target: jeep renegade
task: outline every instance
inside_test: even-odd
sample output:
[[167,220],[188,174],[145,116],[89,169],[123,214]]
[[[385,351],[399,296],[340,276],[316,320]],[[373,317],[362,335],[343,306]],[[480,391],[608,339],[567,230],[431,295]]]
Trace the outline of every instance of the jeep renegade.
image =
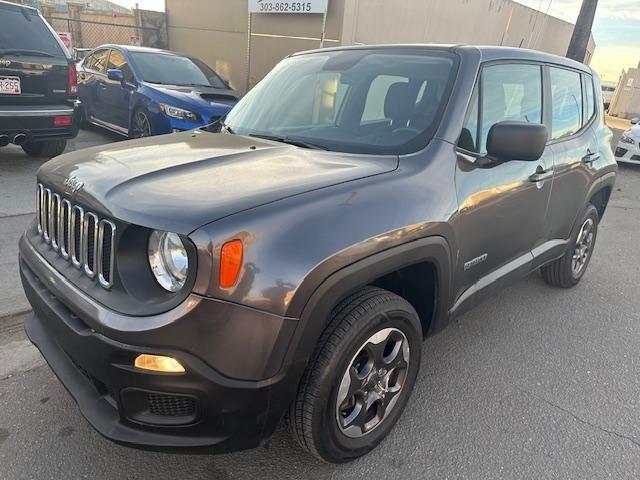
[[33,310],[25,331],[74,398],[84,416],[104,436],[119,443],[155,449],[225,451],[254,447],[266,441],[285,417],[301,447],[327,462],[346,462],[369,452],[388,434],[401,415],[417,379],[423,338],[441,330],[448,321],[500,288],[540,268],[544,281],[556,287],[574,287],[586,272],[616,175],[610,130],[604,125],[600,83],[592,68],[563,58],[527,50],[495,47],[398,45],[326,49],[295,54],[282,61],[217,124],[205,129],[119,143],[66,154],[42,166],[37,176],[37,217],[20,240],[20,275]]

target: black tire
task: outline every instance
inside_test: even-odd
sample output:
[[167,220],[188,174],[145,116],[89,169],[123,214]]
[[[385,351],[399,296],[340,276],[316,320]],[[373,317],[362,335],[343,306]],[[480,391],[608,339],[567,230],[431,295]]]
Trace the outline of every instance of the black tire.
[[56,140],[39,141],[37,142],[30,141],[21,146],[23,150],[29,157],[36,157],[53,158],[63,153],[67,144],[67,139],[58,139]]
[[[141,107],[135,109],[131,117],[130,123],[129,134],[129,138],[142,138],[154,135],[153,129],[149,114],[147,110]],[[144,132],[138,130],[137,123],[138,117],[143,118],[146,120],[148,127]]]
[[79,113],[78,116],[80,123],[80,127],[84,130],[88,130],[92,128],[93,124],[88,119],[86,111],[84,107],[80,107]]
[[[570,246],[562,257],[542,267],[541,270],[542,277],[547,284],[563,288],[569,288],[575,286],[583,276],[587,268],[595,246],[599,219],[598,211],[593,205],[589,204],[586,208],[577,226],[577,231],[573,233],[572,240]],[[591,225],[590,235],[592,235],[586,255],[580,255],[583,259],[579,270],[577,272],[574,263],[574,256],[578,254],[577,248],[585,248],[580,243],[585,232],[585,228],[588,224]]]
[[[404,299],[388,291],[373,287],[365,287],[342,301],[332,312],[329,324],[319,340],[298,388],[295,400],[290,407],[288,421],[293,434],[301,447],[323,461],[331,463],[345,463],[366,454],[378,445],[392,429],[401,415],[413,388],[420,365],[422,334],[419,318],[413,307]],[[384,383],[390,390],[367,392],[365,396],[350,395],[351,380],[343,403],[354,412],[357,404],[362,415],[356,415],[350,428],[359,430],[362,435],[358,438],[352,438],[353,431],[347,430],[337,422],[345,422],[352,416],[339,409],[338,398],[343,377],[357,372],[356,367],[361,352],[372,346],[382,356],[386,355],[388,342],[400,342],[401,347],[392,347],[398,357],[406,339],[408,351],[403,350],[401,362],[408,356],[405,367],[391,360],[388,369],[376,369],[376,363],[372,364],[362,383],[379,387]],[[358,418],[366,422],[370,410],[376,412],[372,421],[376,424],[365,433],[363,428],[354,426]],[[370,342],[372,336],[376,333],[380,335],[392,331],[384,341]],[[364,410],[365,399],[377,398],[369,409]],[[398,389],[396,393],[390,391],[392,387]],[[373,397],[381,393],[382,397]],[[393,396],[398,397],[392,403]]]

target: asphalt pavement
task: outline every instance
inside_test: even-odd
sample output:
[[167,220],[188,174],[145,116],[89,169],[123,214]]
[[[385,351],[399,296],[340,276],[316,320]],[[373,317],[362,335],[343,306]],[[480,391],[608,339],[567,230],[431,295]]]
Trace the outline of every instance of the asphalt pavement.
[[[631,479],[640,477],[640,298],[638,294],[640,254],[636,241],[640,236],[640,168],[621,167],[613,198],[600,226],[597,244],[588,272],[579,285],[568,291],[547,286],[536,273],[480,305],[425,342],[419,380],[402,419],[385,442],[370,455],[344,466],[324,465],[301,451],[282,426],[268,445],[254,450],[225,455],[178,455],[140,451],[112,444],[95,432],[79,414],[76,405],[23,335],[21,326],[26,313],[0,318],[0,479],[144,478],[149,479],[381,479],[450,478],[479,479]],[[33,176],[37,162],[15,154],[16,167],[0,152],[0,241],[11,236],[5,229],[23,215],[26,224],[33,204]],[[14,286],[3,281],[0,304],[19,301]],[[1,242],[2,252],[15,256],[15,247]],[[13,267],[1,266],[4,280]]]

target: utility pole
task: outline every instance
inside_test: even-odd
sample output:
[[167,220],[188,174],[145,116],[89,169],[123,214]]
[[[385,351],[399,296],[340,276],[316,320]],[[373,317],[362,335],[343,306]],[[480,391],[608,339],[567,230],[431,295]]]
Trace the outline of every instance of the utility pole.
[[598,2],[597,0],[583,0],[579,15],[575,25],[572,37],[567,52],[567,57],[580,62],[584,62],[585,57]]

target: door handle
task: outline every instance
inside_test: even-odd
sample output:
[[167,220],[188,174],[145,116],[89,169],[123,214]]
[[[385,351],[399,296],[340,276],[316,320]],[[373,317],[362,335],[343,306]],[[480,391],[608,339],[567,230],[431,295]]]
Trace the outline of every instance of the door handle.
[[551,170],[540,170],[542,171],[537,171],[528,178],[532,182],[538,182],[543,181],[552,177],[555,171]]
[[596,161],[601,157],[599,153],[587,153],[586,155],[582,157],[582,162],[586,164],[590,164]]

